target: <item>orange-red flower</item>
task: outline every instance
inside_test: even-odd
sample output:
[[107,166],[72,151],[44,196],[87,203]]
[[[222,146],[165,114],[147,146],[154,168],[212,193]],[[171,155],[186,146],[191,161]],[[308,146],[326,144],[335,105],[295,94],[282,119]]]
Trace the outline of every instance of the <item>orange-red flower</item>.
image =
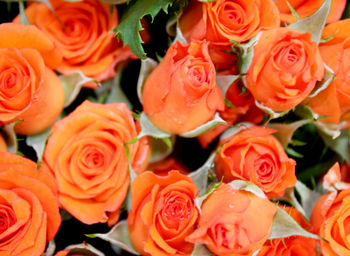
[[269,128],[257,127],[251,127],[237,133],[221,142],[223,145],[215,159],[215,171],[220,181],[221,177],[225,183],[238,179],[250,181],[259,187],[270,197],[282,196],[286,188],[292,187],[296,184],[295,169],[295,161],[287,156],[278,140],[271,134],[275,131]]
[[230,45],[232,40],[239,42],[243,42],[248,40],[255,36],[259,31],[279,27],[280,21],[278,9],[273,0],[225,0],[209,1],[204,3],[194,0],[187,8],[181,17],[180,22],[180,27],[187,40],[201,40],[205,39],[216,45]]
[[170,256],[191,255],[194,245],[184,240],[195,229],[199,215],[198,209],[195,207],[194,199],[197,195],[197,188],[191,178],[181,174],[177,171],[170,171],[167,176],[158,176],[151,172],[147,171],[139,175],[132,184],[131,191],[131,209],[127,218],[128,223],[130,238],[137,251],[144,255],[166,255]]
[[[123,47],[123,43],[116,40],[110,30],[118,26],[118,16],[117,9],[101,2],[97,0],[88,0],[71,2],[60,0],[50,0],[55,12],[51,12],[49,8],[43,3],[34,3],[30,4],[26,11],[30,23],[35,25],[54,41],[56,46],[63,53],[63,63],[56,69],[62,73],[68,73],[75,70],[81,70],[86,76],[94,78],[100,81],[113,77],[115,74],[115,67],[121,62],[130,58],[135,58],[128,47]],[[91,86],[95,85],[93,82],[86,85]]]
[[303,33],[287,28],[278,28],[265,31],[261,34],[260,39],[254,47],[254,56],[247,74],[246,80],[248,88],[254,97],[263,105],[277,112],[289,110],[297,105],[305,99],[314,88],[317,81],[322,81],[324,74],[324,65],[316,43],[312,41],[311,34]]
[[[293,8],[301,19],[311,15],[318,10],[321,5],[323,4],[324,0],[288,0],[288,2]],[[327,23],[331,23],[336,21],[340,19],[345,8],[346,0],[332,0],[330,12],[327,19]],[[296,17],[291,13],[291,10],[287,3],[287,0],[276,0],[275,2],[279,9],[280,13],[281,20],[288,23],[292,23],[296,21]]]
[[16,132],[27,135],[38,133],[48,128],[56,119],[62,111],[64,102],[64,94],[63,87],[58,78],[50,68],[55,68],[61,63],[62,57],[58,50],[49,38],[34,26],[27,26],[10,23],[0,24],[0,123],[8,123],[19,120],[24,120],[16,126]]
[[[299,236],[291,236],[283,239],[274,239],[271,241],[267,241],[263,247],[260,250],[257,256],[293,256],[291,255],[300,256],[316,256],[316,241],[315,239]],[[310,232],[312,228],[311,226],[299,212],[295,208],[291,207],[284,206],[282,209],[286,211],[298,224],[306,230]]]
[[53,239],[60,225],[61,221],[56,195],[57,189],[54,179],[47,170],[43,167],[37,170],[37,165],[30,160],[11,153],[4,152],[0,154],[0,255],[7,256],[37,256],[43,253],[46,246],[46,242]]
[[235,189],[228,184],[223,184],[206,199],[203,204],[201,210],[201,216],[199,220],[198,228],[186,239],[193,243],[198,243],[206,245],[210,250],[217,255],[250,255],[260,249],[269,237],[272,226],[274,216],[277,210],[276,206],[266,198],[261,198],[250,192]]
[[337,196],[336,192],[330,192],[322,196],[316,203],[312,212],[311,219],[311,223],[315,231],[322,237],[328,241],[320,241],[322,255],[327,256],[350,255],[350,243],[348,239],[350,232],[349,228],[350,222],[350,189],[341,191]]
[[317,96],[306,101],[306,102],[311,109],[318,114],[326,116],[322,121],[330,122],[338,124],[343,121],[349,123],[350,101],[350,88],[349,90],[350,80],[348,75],[350,71],[350,33],[348,28],[350,25],[350,19],[346,19],[326,26],[322,34],[322,37],[334,36],[333,39],[325,43],[321,43],[319,47],[320,49],[321,55],[325,62],[335,73],[335,78],[329,86]]
[[214,115],[216,111],[224,109],[224,102],[222,94],[216,82],[216,75],[214,66],[209,56],[207,42],[194,41],[186,45],[177,42],[169,48],[165,57],[157,67],[150,75],[146,81],[143,90],[143,107],[145,112],[153,123],[162,130],[175,134],[180,134],[191,130],[209,121]]
[[[75,217],[86,224],[108,221],[109,224],[113,224],[119,219],[119,211],[127,193],[129,184],[128,161],[124,147],[126,143],[137,136],[136,126],[131,113],[124,103],[100,104],[86,101],[68,115],[54,124],[44,154],[44,162],[54,174],[58,184],[59,192],[59,201],[63,207]],[[148,145],[139,141],[129,145],[129,159],[132,166],[138,173],[147,166],[148,150]]]

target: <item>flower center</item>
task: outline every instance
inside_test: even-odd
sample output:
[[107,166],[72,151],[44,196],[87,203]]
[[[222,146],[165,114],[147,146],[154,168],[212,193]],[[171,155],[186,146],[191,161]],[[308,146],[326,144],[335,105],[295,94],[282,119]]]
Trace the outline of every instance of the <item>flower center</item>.
[[0,234],[2,234],[4,232],[15,223],[16,223],[16,217],[13,211],[10,207],[6,206],[0,206]]
[[274,161],[270,155],[268,154],[264,154],[262,155],[254,161],[254,167],[261,183],[264,184],[269,183],[273,181],[275,177],[275,171],[276,167]]

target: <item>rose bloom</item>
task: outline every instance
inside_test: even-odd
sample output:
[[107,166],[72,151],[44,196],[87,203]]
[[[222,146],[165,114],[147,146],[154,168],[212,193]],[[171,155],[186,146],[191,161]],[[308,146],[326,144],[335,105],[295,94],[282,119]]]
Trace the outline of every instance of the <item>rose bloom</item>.
[[[110,31],[118,25],[118,16],[117,9],[101,2],[97,0],[88,0],[73,2],[58,0],[50,0],[55,11],[55,15],[44,3],[31,3],[26,10],[29,22],[35,25],[52,39],[63,55],[63,63],[56,69],[62,73],[68,73],[75,70],[79,70],[87,76],[95,79],[99,81],[105,80],[114,76],[116,65],[127,59],[135,57],[128,47],[123,47],[123,43],[118,41]],[[96,86],[95,83],[88,83],[87,86]],[[16,21],[19,22],[19,16]]]
[[311,215],[311,223],[315,231],[322,237],[329,242],[321,241],[320,240],[322,256],[327,256],[350,255],[350,244],[348,238],[350,234],[349,226],[350,214],[350,189],[347,190],[344,190],[337,194],[335,192],[326,194],[319,198],[315,205]]
[[[288,2],[293,8],[297,13],[300,19],[302,19],[312,14],[317,11],[322,4],[323,4],[324,0],[288,0]],[[345,8],[346,0],[332,0],[330,12],[327,19],[327,23],[331,23],[336,21],[340,19]],[[280,13],[281,21],[285,22],[290,23],[296,22],[296,19],[292,13],[287,3],[287,0],[276,0],[275,2],[279,9]]]
[[224,124],[218,125],[215,127],[197,137],[202,147],[206,148],[215,138],[232,125],[239,122],[249,122],[255,124],[257,124],[263,121],[264,115],[262,111],[255,104],[254,99],[248,89],[242,94],[242,85],[240,81],[236,82],[235,80],[226,92],[225,99],[229,101],[233,106],[233,107],[225,105],[224,111],[220,111],[220,117],[228,123],[228,125]]
[[275,197],[282,196],[286,188],[293,187],[297,181],[295,175],[295,161],[287,156],[283,148],[277,139],[271,134],[275,131],[269,128],[257,127],[250,127],[235,134],[229,138],[220,142],[223,146],[215,158],[215,171],[219,180],[221,179],[225,182],[229,182],[237,179],[249,181],[255,184],[259,187],[270,197]]
[[0,251],[0,255],[5,256],[36,256],[40,255],[44,252],[47,241],[52,240],[55,236],[61,223],[61,219],[56,196],[57,189],[54,179],[46,169],[42,167],[38,170],[37,164],[28,159],[11,153],[4,152],[0,154]]
[[201,209],[201,218],[200,216],[198,227],[186,240],[192,242],[206,245],[211,251],[217,255],[250,255],[261,248],[270,235],[274,216],[277,210],[276,206],[266,198],[261,198],[252,193],[241,190],[236,190],[228,184],[222,184],[219,188],[212,193],[204,202]]
[[56,119],[62,111],[64,102],[64,92],[63,87],[58,78],[50,68],[55,68],[61,63],[62,57],[58,50],[48,37],[34,26],[27,26],[10,23],[4,23],[0,25],[0,124],[6,124],[15,121],[24,120],[16,125],[15,129],[17,133],[28,135],[42,132],[50,126]]
[[350,19],[346,19],[326,26],[322,34],[323,38],[334,35],[334,38],[325,43],[321,43],[319,47],[320,49],[321,55],[325,62],[335,73],[335,78],[331,84],[323,91],[319,93],[316,97],[307,100],[306,102],[311,109],[318,114],[326,116],[322,121],[338,124],[343,121],[347,122],[347,126],[349,126],[350,98],[350,80],[349,76],[350,68],[350,60],[349,62],[350,54],[350,34],[349,29],[350,23]]
[[216,45],[231,45],[230,40],[241,42],[247,41],[256,35],[259,31],[279,27],[280,23],[279,13],[278,9],[273,0],[218,0],[203,3],[196,1],[192,1],[186,9],[180,19],[180,27],[186,39],[189,41],[194,39],[201,40],[205,39]]
[[[55,176],[59,190],[59,201],[62,207],[83,223],[90,224],[107,221],[111,226],[119,219],[119,211],[127,193],[129,184],[128,161],[124,147],[125,143],[131,140],[137,136],[136,126],[131,113],[124,103],[101,104],[85,101],[70,114],[54,124],[45,149],[43,160]],[[148,145],[143,139],[133,144],[129,144],[129,157],[132,167],[138,172],[146,167],[149,154]]]
[[163,60],[150,75],[146,81],[143,90],[143,107],[145,112],[150,119],[156,126],[165,131],[175,134],[180,134],[191,130],[211,120],[217,110],[224,110],[224,102],[222,94],[216,82],[216,75],[214,66],[208,54],[208,43],[201,41],[194,41],[189,44],[185,45],[178,42],[170,46]]
[[316,43],[312,41],[310,33],[303,33],[287,28],[279,28],[263,32],[258,42],[254,47],[254,56],[247,74],[246,80],[248,88],[256,100],[257,100],[263,105],[277,112],[289,110],[297,105],[305,99],[314,88],[317,81],[321,81],[324,76],[324,65]]
[[170,256],[191,255],[194,245],[184,240],[195,229],[199,215],[198,209],[195,207],[194,199],[197,195],[197,188],[192,179],[176,171],[170,171],[167,176],[160,176],[148,171],[139,175],[132,184],[131,189],[131,209],[127,219],[130,237],[132,243],[138,252],[143,255],[168,255]]
[[[294,256],[292,255],[299,256],[316,256],[316,241],[315,239],[299,236],[291,236],[283,239],[274,239],[271,241],[267,241],[264,246],[260,250],[257,256]],[[281,208],[286,211],[297,223],[306,230],[310,232],[312,228],[302,215],[296,209],[292,207],[285,206]]]

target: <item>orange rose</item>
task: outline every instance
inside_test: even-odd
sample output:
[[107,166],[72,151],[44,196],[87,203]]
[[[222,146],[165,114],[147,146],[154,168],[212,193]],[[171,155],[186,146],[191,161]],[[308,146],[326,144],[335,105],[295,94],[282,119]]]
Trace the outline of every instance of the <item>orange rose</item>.
[[56,119],[62,111],[64,102],[64,94],[63,87],[58,78],[50,68],[56,68],[61,62],[61,55],[47,36],[35,27],[9,23],[0,24],[0,123],[8,123],[19,120],[24,120],[16,126],[16,132],[27,135],[38,133],[48,128]]
[[[324,0],[288,0],[289,3],[297,13],[300,19],[304,18],[312,14],[317,11],[322,4],[323,4]],[[345,8],[346,0],[332,0],[330,12],[327,19],[327,23],[331,23],[336,21],[340,19]],[[287,3],[287,0],[276,0],[275,2],[279,9],[280,13],[281,21],[289,23],[292,23],[296,21],[296,19],[292,13]]]
[[321,43],[319,47],[320,49],[321,55],[327,65],[334,71],[336,76],[332,83],[323,91],[321,92],[315,97],[307,101],[308,106],[315,112],[321,115],[325,115],[327,118],[321,120],[338,124],[340,121],[347,121],[349,124],[350,100],[350,80],[348,75],[350,71],[350,34],[349,29],[350,23],[350,19],[346,19],[326,26],[321,37],[326,37],[334,35],[333,39],[325,43]]
[[203,3],[196,1],[192,1],[181,17],[180,22],[180,27],[187,40],[201,40],[205,39],[216,45],[231,45],[230,39],[239,42],[243,42],[248,40],[255,36],[259,31],[279,27],[280,23],[279,11],[273,0],[218,0],[216,1],[210,1]]
[[279,28],[263,32],[258,42],[254,47],[254,56],[247,74],[246,80],[248,88],[255,98],[262,104],[277,112],[289,110],[297,105],[307,97],[310,92],[314,89],[316,82],[322,80],[324,73],[324,65],[316,43],[311,40],[311,34],[303,33],[287,28]]
[[[128,163],[126,153],[123,145],[137,136],[135,124],[131,113],[123,103],[101,104],[86,101],[68,115],[54,124],[44,154],[44,162],[54,174],[59,188],[59,200],[62,206],[75,217],[86,224],[108,221],[111,226],[119,219],[119,212],[128,190],[129,182]],[[130,162],[135,171],[139,171],[147,163],[148,151],[144,148],[149,146],[139,141],[134,144],[128,145]]]
[[311,217],[311,223],[315,230],[322,237],[329,242],[322,241],[320,242],[322,255],[327,256],[350,255],[350,243],[349,239],[350,232],[349,228],[350,220],[350,189],[341,192],[337,195],[335,193],[329,193],[322,196],[315,204]]
[[223,184],[204,201],[198,227],[186,240],[195,243],[205,244],[211,251],[217,255],[250,255],[262,247],[265,242],[269,237],[272,226],[274,216],[277,210],[276,206],[267,199],[259,197],[249,192],[241,190],[236,190],[228,184]]
[[220,115],[222,119],[226,121],[230,125],[224,125],[226,124],[219,125],[197,137],[202,147],[206,148],[209,143],[210,143],[219,135],[233,124],[240,122],[248,122],[252,123],[257,124],[263,121],[263,113],[255,104],[254,99],[249,91],[242,93],[242,89],[241,82],[233,82],[229,89],[226,91],[225,99],[229,101],[233,106],[233,107],[225,105],[225,111],[220,111]]
[[137,251],[144,255],[167,255],[171,256],[190,255],[193,249],[193,244],[185,241],[185,238],[195,229],[199,214],[193,199],[197,196],[197,188],[189,177],[181,174],[177,171],[170,171],[167,176],[158,176],[151,172],[147,171],[138,176],[131,185],[131,209],[127,219],[129,230],[130,238]]
[[[70,2],[58,0],[50,0],[56,14],[51,12],[47,6],[43,3],[33,3],[26,9],[26,13],[31,24],[35,25],[52,39],[63,54],[63,63],[56,69],[62,73],[68,73],[75,70],[81,70],[86,76],[94,78],[100,81],[113,77],[115,74],[115,67],[121,62],[134,56],[128,47],[123,47],[122,42],[118,42],[111,32],[109,31],[118,25],[118,15],[115,6],[111,15],[111,6],[103,3],[97,0],[87,0],[75,2]],[[87,86],[96,86],[95,83],[88,83]]]
[[[311,238],[304,237],[298,236],[291,236],[283,239],[274,239],[271,241],[267,241],[263,247],[259,252],[257,256],[293,256],[291,255],[300,256],[316,256],[316,240]],[[299,223],[301,227],[310,232],[311,230],[311,226],[299,212],[295,208],[291,207],[284,206],[283,208],[293,219]]]
[[271,134],[275,131],[269,128],[257,127],[251,127],[235,134],[229,138],[221,142],[223,145],[215,159],[215,171],[220,181],[222,177],[224,182],[229,182],[237,179],[250,181],[259,187],[270,197],[282,196],[286,188],[293,187],[297,181],[295,175],[295,161],[287,156],[278,140]]
[[163,130],[175,134],[180,134],[191,130],[209,121],[214,115],[216,111],[224,109],[224,102],[222,94],[216,82],[216,75],[214,66],[208,54],[208,43],[204,42],[195,41],[190,44],[186,45],[177,42],[169,48],[166,55],[162,61],[150,75],[146,81],[143,90],[143,107],[145,112],[154,124]]
[[7,256],[34,256],[41,255],[44,251],[46,246],[46,242],[53,239],[60,225],[61,221],[57,200],[55,195],[56,187],[55,181],[48,171],[43,168],[37,170],[37,165],[30,160],[11,153],[4,152],[0,154],[0,255]]

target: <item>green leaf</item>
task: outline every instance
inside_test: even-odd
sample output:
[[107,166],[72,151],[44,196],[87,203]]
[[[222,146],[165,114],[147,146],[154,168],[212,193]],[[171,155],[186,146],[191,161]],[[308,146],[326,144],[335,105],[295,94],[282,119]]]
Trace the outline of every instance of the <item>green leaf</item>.
[[179,136],[187,138],[191,138],[196,137],[202,134],[220,124],[228,124],[220,117],[219,113],[215,113],[213,119],[202,125],[190,131],[180,134],[179,135]]
[[316,239],[322,239],[322,238],[305,230],[285,211],[284,210],[277,206],[277,212],[274,217],[273,222],[272,229],[270,234],[269,239],[274,239],[283,238],[291,236],[302,236],[311,238]]
[[105,256],[104,254],[89,244],[85,243],[81,243],[83,244],[79,244],[71,245],[65,248],[65,250],[70,250],[70,251],[69,255],[74,254],[74,255],[99,256]]
[[332,40],[338,33],[339,31],[339,29],[337,29],[336,32],[331,35],[327,37],[323,38],[320,39],[320,43],[325,43]]
[[174,39],[173,44],[177,41],[178,41],[183,44],[187,44],[188,43],[183,34],[179,26],[177,24],[176,29],[176,37]]
[[91,238],[93,238],[97,237],[106,241],[121,248],[126,251],[135,255],[139,255],[139,254],[134,248],[130,240],[129,234],[128,227],[126,220],[123,220],[116,224],[108,233],[104,234],[99,233],[95,234],[85,235]]
[[[248,43],[244,44],[238,44],[238,48],[240,49],[240,57],[238,63],[239,69],[241,74],[246,74],[251,64],[254,54],[254,47],[255,45],[258,41],[259,40],[262,33],[260,31],[258,34],[251,39],[250,40]],[[245,79],[243,79],[244,85],[245,83]]]
[[25,12],[24,1],[25,0],[20,0],[18,1],[19,5],[20,19],[20,23],[24,25],[28,25],[30,24],[27,16]]
[[332,137],[322,132],[319,133],[322,138],[324,142],[327,146],[338,154],[349,164],[350,164],[350,149],[348,133],[346,130],[343,130],[340,135],[335,139]]
[[281,112],[276,112],[270,108],[263,105],[259,102],[256,99],[255,101],[255,105],[259,108],[264,112],[268,114],[269,116],[269,118],[267,122],[267,124],[270,120],[282,117],[287,114],[288,114],[290,110],[285,111]]
[[[152,136],[152,147],[151,145],[152,150],[152,154],[150,159],[150,163],[156,162],[161,160],[165,158],[172,153],[173,149],[173,147],[169,147],[162,139],[153,138]],[[174,144],[175,140],[175,136],[171,136],[169,139],[171,140],[171,144]]]
[[287,188],[283,196],[279,198],[276,199],[279,201],[285,201],[292,205],[298,211],[306,218],[306,213],[304,209],[297,199],[294,192],[294,188],[293,187],[291,188]]
[[211,256],[214,254],[210,252],[204,245],[200,244],[195,244],[194,247],[193,252],[192,250],[191,256]]
[[189,177],[191,177],[194,183],[197,187],[198,189],[198,193],[201,195],[205,193],[207,189],[208,181],[208,176],[209,170],[213,168],[213,164],[216,154],[217,153],[212,153],[204,164],[199,168],[195,171],[187,175]]
[[98,96],[98,102],[102,102],[99,100],[104,99],[102,103],[107,103],[105,104],[120,102],[125,103],[129,109],[132,109],[132,105],[122,90],[121,87],[122,67],[120,67],[115,77],[102,83],[102,86],[96,89],[95,88],[95,92]]
[[318,44],[320,40],[323,29],[326,23],[327,18],[330,10],[332,0],[325,0],[321,6],[316,12],[309,16],[294,23],[293,23],[288,26],[289,28],[294,29],[302,33],[311,33],[312,37],[312,40]]
[[88,82],[93,82],[97,84],[99,84],[97,81],[91,78],[85,76],[82,72],[78,71],[72,73],[64,75],[61,75],[59,78],[64,88],[65,97],[65,101],[64,106],[65,107],[69,106],[75,99],[78,95],[83,85]]
[[232,104],[232,102],[225,98],[224,101],[226,106],[232,108],[234,108],[235,110],[236,106]]
[[157,138],[164,138],[171,137],[171,134],[163,131],[154,125],[144,112],[142,112],[140,116],[140,119],[141,131],[137,137],[137,138],[141,138],[145,136],[151,136]]
[[234,82],[241,76],[238,75],[217,75],[216,77],[216,81],[221,90],[223,95],[225,96],[227,91],[233,83]]
[[335,75],[333,70],[325,64],[324,63],[325,69],[325,75],[322,81],[317,82],[314,88],[310,94],[307,96],[310,98],[317,96],[320,92],[324,90],[332,83],[335,78]]
[[54,239],[50,241],[47,246],[45,253],[42,254],[42,256],[53,256],[56,249],[56,245]]
[[254,125],[251,123],[246,122],[243,122],[236,124],[227,129],[220,137],[220,140],[225,140],[231,137],[242,130],[247,129]]
[[147,59],[141,60],[141,65],[138,79],[137,86],[137,91],[138,97],[141,103],[143,102],[142,97],[142,93],[143,87],[148,77],[151,73],[157,66],[158,64],[157,62],[150,58],[145,58]]
[[288,147],[286,148],[285,149],[286,153],[290,156],[297,158],[303,158],[304,156],[293,149],[289,147]]
[[288,148],[287,147],[292,141],[292,137],[295,131],[302,126],[308,123],[312,122],[312,119],[304,119],[306,120],[302,120],[286,124],[282,123],[272,123],[268,124],[268,127],[277,130],[277,132],[273,134],[279,141],[284,148]]
[[292,14],[296,19],[298,21],[299,20],[299,16],[296,11],[290,4],[287,0],[286,2]]
[[50,132],[51,128],[50,128],[39,134],[31,135],[26,137],[26,143],[27,145],[32,147],[36,153],[39,165],[42,161],[44,150],[48,139],[50,135]]
[[10,152],[16,154],[18,153],[18,146],[17,137],[16,133],[14,129],[17,124],[22,121],[16,121],[2,127],[2,134],[4,137],[7,147],[8,152]]
[[295,186],[295,189],[299,195],[301,199],[301,204],[305,212],[307,218],[309,219],[312,211],[316,202],[321,195],[315,191],[314,191],[310,189],[301,182],[299,181],[298,180]]
[[146,55],[141,44],[144,43],[143,42],[139,33],[142,29],[140,20],[147,15],[151,15],[152,19],[156,16],[162,8],[166,13],[168,8],[175,0],[133,0],[129,5],[127,10],[121,18],[119,25],[115,28],[113,30],[118,38],[122,39],[124,45],[128,45],[133,53],[141,59],[145,59]]
[[241,180],[235,180],[228,183],[232,188],[233,188],[237,190],[242,190],[250,192],[261,198],[267,198],[265,194],[259,187],[252,183],[247,181]]

